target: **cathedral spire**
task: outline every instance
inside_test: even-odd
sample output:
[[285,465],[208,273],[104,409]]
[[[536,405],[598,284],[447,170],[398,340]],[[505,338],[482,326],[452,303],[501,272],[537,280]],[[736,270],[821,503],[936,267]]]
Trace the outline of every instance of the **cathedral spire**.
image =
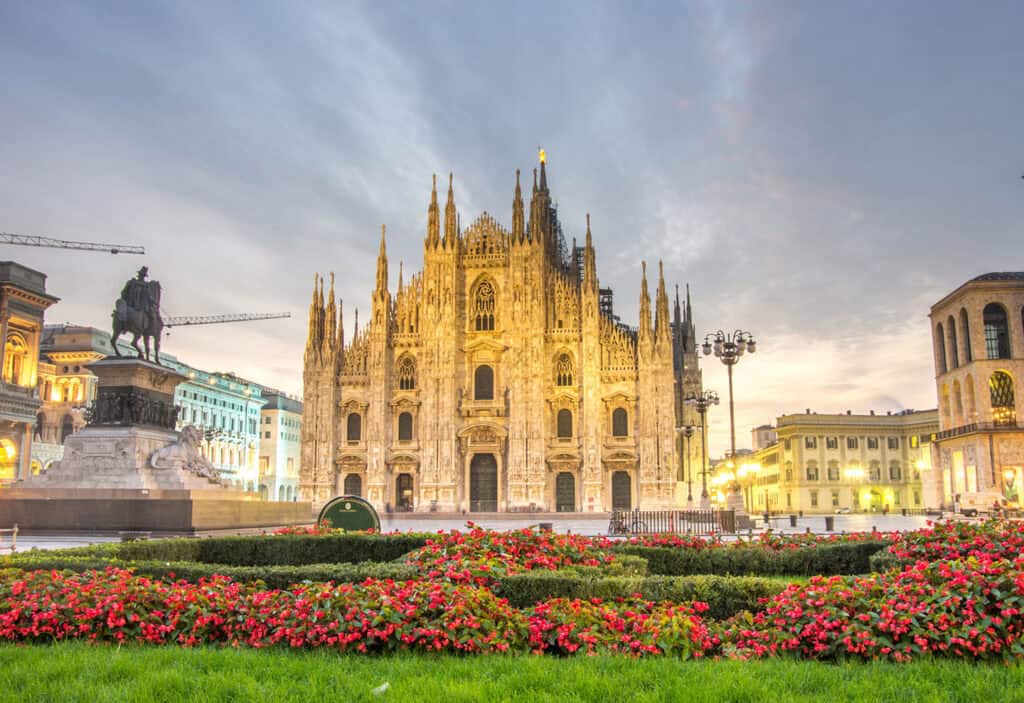
[[403,270],[404,264],[402,260],[400,260],[399,267],[398,281],[397,288],[398,292],[401,293],[403,289],[404,285],[403,280]]
[[687,282],[686,287],[685,318],[685,337],[684,348],[689,352],[696,352],[697,348],[695,329],[693,320],[689,285]]
[[359,310],[356,306],[354,316],[354,321],[353,342],[357,340],[359,333]]
[[336,329],[336,318],[337,312],[335,300],[334,272],[330,272],[330,286],[327,305],[325,312],[325,316],[324,335],[322,344],[327,347],[333,347],[335,343]]
[[655,329],[655,334],[656,342],[660,349],[666,350],[670,350],[671,336],[669,325],[669,315],[668,300],[663,268],[663,263],[659,260],[659,280],[656,298]]
[[540,190],[544,192],[548,191],[546,175],[546,153],[544,149],[539,149],[540,173]]
[[317,337],[318,321],[319,311],[317,294],[319,283],[319,272],[315,273],[314,284],[309,312],[307,338],[307,352],[316,346],[318,342]]
[[592,238],[590,220],[590,214],[586,213],[586,235],[584,251],[584,260],[583,283],[584,289],[588,291],[596,292],[598,287],[596,272],[596,257],[594,248],[592,242]]
[[344,350],[344,335],[343,312],[343,302],[339,297],[338,304],[338,317],[336,333],[336,349],[339,354]]
[[388,271],[386,251],[386,226],[382,224],[378,258],[377,262],[376,285],[376,294],[379,295],[387,292],[388,286]]
[[642,261],[642,276],[639,319],[638,338],[638,343],[641,348],[649,345],[651,341],[651,318],[650,299],[648,288],[646,273],[646,262]]
[[520,183],[520,170],[516,168],[516,181],[512,215],[512,240],[516,243],[522,243],[524,236],[524,219],[522,195]]
[[458,218],[454,199],[453,180],[453,173],[449,173],[449,185],[447,201],[445,212],[445,230],[443,244],[445,248],[453,247],[457,241],[458,231]]
[[431,197],[431,201],[428,210],[427,245],[430,248],[436,248],[440,242],[440,219],[436,183],[436,174],[433,174],[433,183]]

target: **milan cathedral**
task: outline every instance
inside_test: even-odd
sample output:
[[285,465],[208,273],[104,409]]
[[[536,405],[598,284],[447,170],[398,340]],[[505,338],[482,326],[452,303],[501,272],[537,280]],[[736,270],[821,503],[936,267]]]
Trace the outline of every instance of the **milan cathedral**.
[[[681,507],[686,499],[679,425],[697,423],[696,414],[682,399],[702,389],[689,291],[682,306],[676,289],[673,316],[660,263],[653,305],[643,264],[638,327],[628,327],[614,314],[612,290],[600,287],[588,214],[584,246],[566,245],[548,187],[544,158],[534,176],[528,213],[524,206],[517,170],[510,231],[485,212],[461,231],[451,176],[442,220],[435,180],[427,215],[423,270],[406,281],[400,269],[395,291],[390,288],[384,232],[382,228],[370,320],[360,327],[357,316],[350,340],[344,337],[341,306],[335,300],[333,273],[325,302],[323,278],[316,276],[304,360],[301,495],[318,507],[337,494],[361,495],[383,511],[493,512],[528,511],[592,512],[632,508],[655,509]],[[689,443],[689,465],[696,478],[702,456],[699,431]]]

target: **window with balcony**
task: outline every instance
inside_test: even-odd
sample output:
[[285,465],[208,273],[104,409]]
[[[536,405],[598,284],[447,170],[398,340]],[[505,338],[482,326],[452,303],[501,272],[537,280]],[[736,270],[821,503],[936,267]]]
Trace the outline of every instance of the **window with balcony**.
[[838,437],[826,437],[826,449],[838,449]]
[[901,466],[899,462],[894,461],[890,463],[889,470],[889,477],[891,481],[902,481],[902,471]]
[[855,437],[847,437],[847,449],[858,449],[858,439]]
[[898,450],[900,447],[900,442],[898,437],[888,437],[887,442],[887,446],[889,450]]
[[877,450],[879,447],[879,441],[877,437],[868,437],[867,440],[867,448]]
[[816,462],[809,462],[806,467],[805,473],[807,481],[819,481],[819,470]]
[[810,436],[804,438],[805,449],[817,449],[817,444],[816,437]]

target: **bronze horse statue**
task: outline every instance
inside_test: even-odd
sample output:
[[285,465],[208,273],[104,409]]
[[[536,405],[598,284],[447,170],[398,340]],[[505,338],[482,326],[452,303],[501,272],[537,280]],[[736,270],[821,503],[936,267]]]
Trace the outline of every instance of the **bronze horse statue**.
[[[112,345],[115,356],[122,357],[116,343],[121,334],[128,332],[133,335],[131,344],[141,358],[159,364],[160,341],[164,325],[160,313],[161,288],[158,281],[145,281],[149,269],[142,267],[135,278],[126,283],[112,313]],[[144,340],[145,354],[138,344],[140,337]],[[154,348],[153,359],[150,358],[150,343],[152,339]]]

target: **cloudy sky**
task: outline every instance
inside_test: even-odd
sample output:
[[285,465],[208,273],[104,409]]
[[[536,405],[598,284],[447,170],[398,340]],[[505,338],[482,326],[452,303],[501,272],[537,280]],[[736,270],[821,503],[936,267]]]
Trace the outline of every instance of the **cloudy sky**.
[[[582,235],[586,211],[592,213],[599,277],[615,288],[618,313],[635,323],[641,259],[664,261],[669,282],[692,285],[698,333],[740,327],[755,332],[761,348],[736,369],[739,446],[749,445],[749,428],[789,411],[879,411],[936,406],[927,315],[929,305],[968,278],[989,270],[1019,270],[1024,216],[1024,6],[1019,2],[789,2],[297,3],[293,2],[0,3],[0,231],[146,246],[145,258],[10,247],[3,255],[49,273],[48,289],[62,298],[47,319],[105,327],[122,282],[144,263],[164,286],[164,308],[171,314],[289,310],[290,320],[174,330],[164,349],[203,369],[228,370],[298,393],[312,274],[335,270],[349,325],[354,308],[368,309],[380,223],[388,224],[390,261],[420,268],[431,174],[453,171],[463,224],[486,209],[508,226],[515,168],[532,169],[538,143],[548,150],[550,183],[567,235]],[[712,453],[728,447],[725,405],[712,416]],[[704,362],[705,384],[725,395],[724,368],[713,359]]]

